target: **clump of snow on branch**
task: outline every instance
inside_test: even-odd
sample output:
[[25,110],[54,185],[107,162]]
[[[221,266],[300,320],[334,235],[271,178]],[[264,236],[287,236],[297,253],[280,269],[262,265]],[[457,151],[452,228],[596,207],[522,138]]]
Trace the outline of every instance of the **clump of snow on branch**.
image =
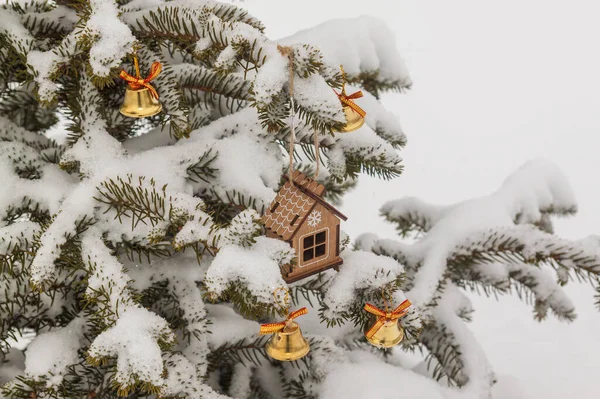
[[255,210],[249,209],[250,210],[245,210],[236,215],[229,226],[221,230],[221,240],[224,245],[228,245],[249,246],[254,242],[254,238],[260,235],[261,230],[260,221],[260,215]]
[[573,212],[576,206],[570,186],[559,169],[548,161],[538,160],[527,163],[507,179],[499,190],[487,196],[467,201],[443,208],[422,204],[415,208],[415,199],[394,201],[383,206],[382,211],[388,220],[404,222],[411,217],[407,213],[419,213],[418,219],[426,222],[428,233],[423,239],[410,246],[383,240],[376,250],[389,253],[399,252],[403,256],[422,263],[412,282],[413,286],[407,294],[418,306],[427,304],[432,298],[437,286],[446,268],[446,261],[456,247],[474,234],[489,229],[514,226],[515,222],[529,223],[540,221],[543,211],[552,213]]
[[232,307],[220,304],[214,305],[206,304],[208,318],[211,322],[211,333],[207,337],[210,347],[214,349],[231,342],[235,342],[247,338],[254,338],[260,328],[260,324],[254,321],[248,320],[236,313]]
[[142,381],[151,383],[155,386],[162,386],[163,363],[161,355],[161,349],[158,342],[161,341],[166,344],[174,342],[174,336],[165,320],[157,315],[143,308],[132,307],[125,310],[119,317],[115,325],[98,335],[90,347],[88,353],[91,359],[98,360],[108,357],[117,356],[117,372],[115,377],[118,382],[124,386],[129,386],[135,383],[134,376]]
[[248,248],[235,245],[227,245],[222,247],[211,264],[206,274],[206,282],[208,290],[219,296],[228,286],[230,282],[240,281],[246,284],[248,289],[262,302],[269,303],[273,301],[273,291],[279,287],[284,287],[285,283],[281,275],[280,267],[291,261],[295,254],[289,244],[280,240],[263,237],[257,237],[254,245]]
[[343,266],[335,276],[326,290],[324,301],[329,307],[328,311],[330,316],[348,309],[355,299],[355,292],[360,289],[380,287],[393,280],[398,276],[402,274],[404,270],[402,266],[392,258],[376,255],[370,252],[360,251],[350,251],[341,255],[344,261]]
[[133,299],[128,284],[128,278],[123,269],[123,265],[110,252],[101,239],[101,232],[92,226],[85,235],[82,241],[82,256],[90,265],[90,274],[88,278],[88,285],[86,289],[86,296],[93,299],[101,293],[108,293],[108,307],[115,315],[133,305]]
[[437,382],[406,369],[394,366],[390,364],[382,363],[378,357],[370,353],[359,351],[355,351],[350,354],[351,361],[333,365],[321,388],[319,397],[325,399],[331,399],[343,397],[358,398],[375,397],[385,399],[396,399],[401,391],[415,398],[440,399],[476,399],[476,396],[466,396],[458,391],[442,387]]
[[136,40],[127,25],[120,21],[118,16],[120,11],[114,1],[110,0],[90,0],[91,13],[83,33],[93,38],[94,42],[90,50],[90,63],[95,74],[99,76],[105,76],[109,74],[111,69],[119,66],[121,61],[132,48]]
[[[381,78],[391,82],[399,82],[401,86],[406,87],[412,84],[405,62],[398,53],[393,33],[381,20],[367,16],[362,16],[357,18],[332,20],[307,30],[301,31],[279,42],[284,44],[303,43],[313,44],[320,49],[326,62],[332,65],[343,65],[346,72],[350,75],[359,75],[363,72],[378,71]],[[330,40],[333,36],[337,40]]]
[[67,326],[49,331],[39,335],[28,345],[26,354],[25,367],[25,373],[37,380],[42,380],[47,379],[48,386],[58,386],[62,381],[64,376],[67,371],[67,367],[79,363],[78,351],[80,348],[80,342],[83,338],[84,328],[85,324],[83,318],[74,318]]

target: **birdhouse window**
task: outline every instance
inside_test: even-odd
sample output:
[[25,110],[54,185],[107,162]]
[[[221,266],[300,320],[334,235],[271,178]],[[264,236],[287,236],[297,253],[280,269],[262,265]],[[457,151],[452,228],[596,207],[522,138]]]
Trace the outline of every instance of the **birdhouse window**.
[[302,263],[304,264],[327,256],[327,229],[302,237]]

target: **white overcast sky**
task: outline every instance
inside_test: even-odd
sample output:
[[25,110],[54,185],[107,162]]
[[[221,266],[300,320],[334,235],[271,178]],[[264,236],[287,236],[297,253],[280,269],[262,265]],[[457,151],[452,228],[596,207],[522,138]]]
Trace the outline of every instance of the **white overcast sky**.
[[[600,157],[600,0],[505,0],[501,1],[467,0],[349,0],[248,0],[240,4],[265,23],[268,35],[274,40],[330,19],[354,17],[366,14],[380,18],[395,31],[399,49],[405,58],[414,81],[414,88],[406,94],[390,94],[383,97],[385,105],[400,117],[408,138],[408,147],[402,151],[406,172],[392,183],[363,178],[358,189],[349,194],[342,209],[349,217],[343,228],[353,237],[367,230],[392,237],[394,229],[377,218],[378,208],[384,201],[407,195],[416,195],[435,203],[448,203],[486,194],[496,189],[507,175],[530,158],[543,157],[555,161],[570,179],[580,205],[579,216],[557,223],[557,234],[570,238],[580,238],[590,234],[600,234]],[[524,386],[525,398],[561,398],[567,395],[580,399],[597,398],[600,391],[600,315],[592,305],[592,290],[584,286],[572,286],[568,291],[578,306],[579,319],[570,326],[552,319],[540,324],[533,321],[529,307],[516,299],[505,298],[501,300],[475,299],[475,321],[471,327],[484,347],[502,380]]]

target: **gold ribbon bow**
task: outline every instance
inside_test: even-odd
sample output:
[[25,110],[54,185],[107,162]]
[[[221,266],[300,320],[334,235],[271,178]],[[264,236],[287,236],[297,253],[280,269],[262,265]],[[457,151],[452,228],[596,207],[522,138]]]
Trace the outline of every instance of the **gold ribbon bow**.
[[342,103],[350,107],[362,117],[364,118],[367,113],[352,100],[363,97],[362,91],[358,91],[349,95],[348,96],[343,89],[341,93],[335,92],[338,97]]
[[372,338],[383,325],[387,321],[392,320],[396,320],[404,316],[408,313],[408,309],[412,304],[407,298],[395,309],[391,312],[385,311],[385,312],[370,303],[365,303],[364,310],[378,317],[376,323],[364,334],[368,338]]
[[131,75],[124,70],[121,71],[119,76],[128,83],[129,87],[134,90],[137,90],[143,87],[147,88],[155,99],[159,99],[158,93],[154,87],[148,83],[156,78],[162,70],[162,66],[160,62],[153,62],[151,66],[149,75],[145,78],[141,78],[139,69],[138,60],[136,56],[134,59],[134,63],[136,75],[135,77]]
[[309,313],[306,307],[302,308],[290,313],[285,321],[277,323],[270,323],[261,325],[259,334],[263,335],[278,332],[282,330],[287,326],[296,318],[300,316]]

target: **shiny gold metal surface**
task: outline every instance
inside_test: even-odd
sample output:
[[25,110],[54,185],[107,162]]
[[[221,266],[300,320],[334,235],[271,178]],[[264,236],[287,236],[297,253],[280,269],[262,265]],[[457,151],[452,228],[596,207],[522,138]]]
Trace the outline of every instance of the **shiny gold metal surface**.
[[282,361],[290,361],[297,360],[305,356],[309,352],[310,348],[308,341],[303,336],[300,328],[298,324],[292,321],[289,325],[285,327],[282,331],[274,333],[265,346],[267,354],[274,359]]
[[162,109],[162,105],[157,99],[153,97],[150,91],[145,87],[135,90],[128,87],[125,93],[124,101],[119,111],[124,115],[129,117],[142,118],[152,116],[158,114]]
[[[403,328],[398,325],[398,320],[387,320],[371,338],[366,337],[368,341],[373,345],[380,348],[387,348],[392,347],[396,345],[401,342],[404,336],[404,332]],[[369,325],[366,330],[367,330],[371,327]]]
[[348,105],[343,104],[343,110],[345,114],[346,120],[346,125],[338,132],[342,133],[346,133],[354,131],[358,129],[363,126],[365,119],[357,112]]

